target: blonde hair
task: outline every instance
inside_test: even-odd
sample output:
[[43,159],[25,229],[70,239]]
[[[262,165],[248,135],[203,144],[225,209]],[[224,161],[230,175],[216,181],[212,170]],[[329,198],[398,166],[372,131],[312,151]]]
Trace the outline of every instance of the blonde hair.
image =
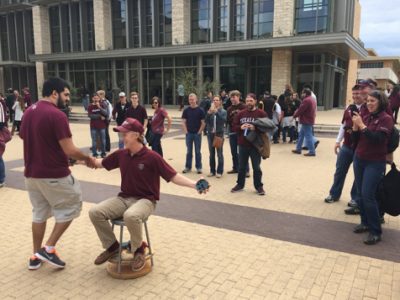
[[230,90],[229,97],[236,96],[241,97],[241,95],[240,91],[236,90],[232,90],[231,92]]
[[188,97],[188,98],[193,97],[195,97],[196,101],[198,100],[197,95],[194,93],[190,93]]
[[100,97],[104,97],[105,95],[105,91],[103,90],[98,90],[97,93]]

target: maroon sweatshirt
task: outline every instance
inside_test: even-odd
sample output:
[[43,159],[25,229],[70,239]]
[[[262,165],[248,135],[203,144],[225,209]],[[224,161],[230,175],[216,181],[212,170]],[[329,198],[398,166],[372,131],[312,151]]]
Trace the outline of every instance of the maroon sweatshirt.
[[314,125],[315,123],[316,111],[316,102],[311,96],[307,96],[309,97],[304,98],[300,106],[295,112],[293,116],[294,118],[298,117],[299,119],[299,123],[301,124],[310,125]]
[[256,119],[261,118],[267,117],[267,115],[265,111],[258,109],[257,109],[253,111],[249,111],[248,109],[244,109],[244,110],[239,111],[234,118],[233,127],[233,132],[237,132],[238,140],[238,144],[242,146],[251,147],[252,145],[245,139],[244,134],[245,131],[241,129],[241,125],[246,124],[244,123],[252,124],[254,123]]

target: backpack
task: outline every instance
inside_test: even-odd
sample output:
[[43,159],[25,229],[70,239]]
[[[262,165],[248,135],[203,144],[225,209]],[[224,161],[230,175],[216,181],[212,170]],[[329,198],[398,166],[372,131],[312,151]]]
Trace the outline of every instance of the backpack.
[[396,216],[400,215],[400,171],[396,167],[395,163],[392,162],[391,169],[381,181],[378,187],[377,194],[377,198],[379,205],[381,213],[382,212],[388,213],[389,215]]
[[393,126],[393,129],[389,138],[387,146],[387,153],[392,153],[398,148],[399,144],[399,130],[395,127],[397,126]]

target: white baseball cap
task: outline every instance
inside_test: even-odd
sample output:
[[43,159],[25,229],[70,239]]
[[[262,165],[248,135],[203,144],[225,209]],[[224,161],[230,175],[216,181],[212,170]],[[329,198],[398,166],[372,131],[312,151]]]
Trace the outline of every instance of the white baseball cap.
[[120,92],[119,95],[119,97],[124,97],[127,95],[123,92]]

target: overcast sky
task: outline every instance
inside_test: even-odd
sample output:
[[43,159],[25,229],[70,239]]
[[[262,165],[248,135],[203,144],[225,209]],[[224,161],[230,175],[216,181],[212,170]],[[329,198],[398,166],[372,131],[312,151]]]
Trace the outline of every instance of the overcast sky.
[[360,0],[362,8],[361,25],[361,39],[365,44],[365,48],[373,48],[377,51],[378,55],[385,56],[400,56],[400,0],[383,0],[379,1],[375,0]]

